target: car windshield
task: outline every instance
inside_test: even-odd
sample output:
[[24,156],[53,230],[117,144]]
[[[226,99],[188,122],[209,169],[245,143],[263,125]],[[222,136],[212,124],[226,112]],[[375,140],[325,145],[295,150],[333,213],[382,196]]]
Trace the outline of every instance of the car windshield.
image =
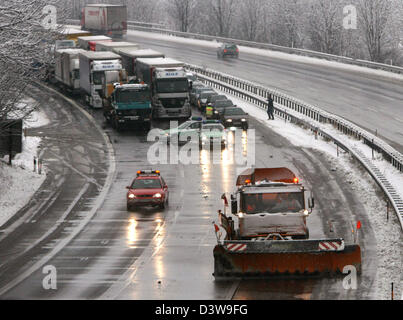
[[200,95],[200,99],[206,99],[211,96],[216,94],[215,92],[209,91],[205,91],[207,92],[202,92]]
[[225,111],[225,115],[246,115],[246,114],[242,109],[238,108],[233,108],[229,109],[226,109]]
[[161,184],[159,179],[136,179],[133,183],[131,187],[131,189],[159,189],[161,188]]
[[265,213],[274,213],[289,212],[298,212],[304,209],[304,197],[302,192],[296,192],[292,193],[288,193],[248,194],[242,194],[243,199],[242,203],[243,207],[243,211],[248,214]]
[[116,102],[120,103],[141,102],[149,101],[150,99],[150,94],[148,90],[144,90],[140,91],[136,90],[121,90],[123,91],[118,91],[116,94]]
[[157,91],[160,93],[170,93],[187,92],[189,89],[189,83],[187,79],[187,78],[183,79],[174,79],[158,80],[157,83]]
[[186,76],[189,80],[193,81],[197,81],[197,77],[193,74],[187,74]]
[[224,129],[225,128],[221,125],[219,124],[215,124],[213,125],[207,125],[203,126],[202,131],[207,131],[205,132],[214,131],[218,131],[222,132]]
[[235,45],[227,44],[229,45],[225,45],[226,50],[227,49],[236,50],[237,46]]
[[189,127],[191,123],[187,122],[184,123],[178,126],[178,129],[185,129]]
[[222,100],[228,100],[226,96],[222,95],[214,95],[216,96],[212,96],[210,100],[213,102],[219,101]]
[[217,108],[224,107],[229,107],[233,106],[233,104],[231,100],[220,100],[215,103],[215,107],[219,107]]

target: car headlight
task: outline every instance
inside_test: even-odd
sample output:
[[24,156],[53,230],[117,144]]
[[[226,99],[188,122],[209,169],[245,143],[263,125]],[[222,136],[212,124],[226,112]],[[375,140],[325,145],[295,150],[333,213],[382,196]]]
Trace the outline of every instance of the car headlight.
[[133,194],[129,194],[128,197],[129,199],[133,199],[137,197]]
[[248,120],[244,119],[241,119],[242,122],[246,122]]
[[215,114],[218,114],[218,111],[214,111]]
[[160,198],[163,196],[159,193],[155,194],[154,194],[153,198]]
[[203,141],[206,141],[207,139],[206,135],[205,137],[204,135],[202,138]]

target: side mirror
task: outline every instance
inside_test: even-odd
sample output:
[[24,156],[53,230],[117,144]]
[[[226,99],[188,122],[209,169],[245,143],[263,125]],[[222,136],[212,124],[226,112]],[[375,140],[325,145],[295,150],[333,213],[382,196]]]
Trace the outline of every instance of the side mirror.
[[231,200],[231,210],[232,214],[236,215],[238,213],[238,209],[237,202],[236,200]]
[[315,205],[315,202],[313,197],[309,199],[308,204],[310,209],[313,209]]
[[235,196],[233,195],[231,195],[231,210],[232,214],[236,215],[238,213],[238,209],[237,200]]

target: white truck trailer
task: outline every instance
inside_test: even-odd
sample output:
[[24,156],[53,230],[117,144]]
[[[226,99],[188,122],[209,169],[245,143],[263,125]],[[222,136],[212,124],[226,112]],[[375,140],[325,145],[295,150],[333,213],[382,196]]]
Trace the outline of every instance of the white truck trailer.
[[88,30],[93,34],[107,35],[113,37],[121,37],[127,34],[127,7],[124,5],[98,4],[89,4],[84,7],[82,11],[81,24],[82,29]]
[[81,49],[62,49],[55,52],[55,78],[59,86],[68,91],[74,94],[80,93],[80,76],[79,53],[85,53],[85,51]]
[[189,84],[184,67],[184,63],[168,58],[150,58],[146,59],[136,59],[136,69],[137,79],[151,86],[153,113],[153,119],[174,118],[183,118],[188,119],[191,115],[191,108],[189,100]]
[[103,100],[108,98],[113,91],[113,84],[118,83],[126,82],[127,78],[126,73],[122,66],[120,56],[111,52],[99,52],[87,51],[79,54],[80,64],[80,87],[86,102],[91,106],[95,108],[103,108]]
[[128,42],[108,42],[100,41],[102,42],[97,42],[95,47],[95,51],[106,51],[113,52],[119,54],[119,50],[124,48],[132,50],[137,50],[141,47],[137,44]]
[[146,49],[134,50],[130,48],[121,48],[123,49],[118,49],[116,53],[118,53],[122,58],[122,62],[123,66],[127,72],[130,80],[130,77],[136,78],[136,60],[138,59],[151,58],[165,58],[165,55],[163,53],[150,49]]
[[96,43],[101,41],[106,42],[112,42],[112,38],[105,36],[83,36],[77,38],[78,46],[83,49],[86,50],[96,51],[95,50]]

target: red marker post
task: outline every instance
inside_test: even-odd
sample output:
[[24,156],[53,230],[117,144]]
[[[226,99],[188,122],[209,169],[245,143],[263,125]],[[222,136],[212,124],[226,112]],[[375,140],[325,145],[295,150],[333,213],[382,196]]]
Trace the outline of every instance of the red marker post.
[[361,222],[359,219],[356,226],[356,236],[355,243],[357,243],[358,239],[358,230],[360,230],[362,225],[361,226]]

